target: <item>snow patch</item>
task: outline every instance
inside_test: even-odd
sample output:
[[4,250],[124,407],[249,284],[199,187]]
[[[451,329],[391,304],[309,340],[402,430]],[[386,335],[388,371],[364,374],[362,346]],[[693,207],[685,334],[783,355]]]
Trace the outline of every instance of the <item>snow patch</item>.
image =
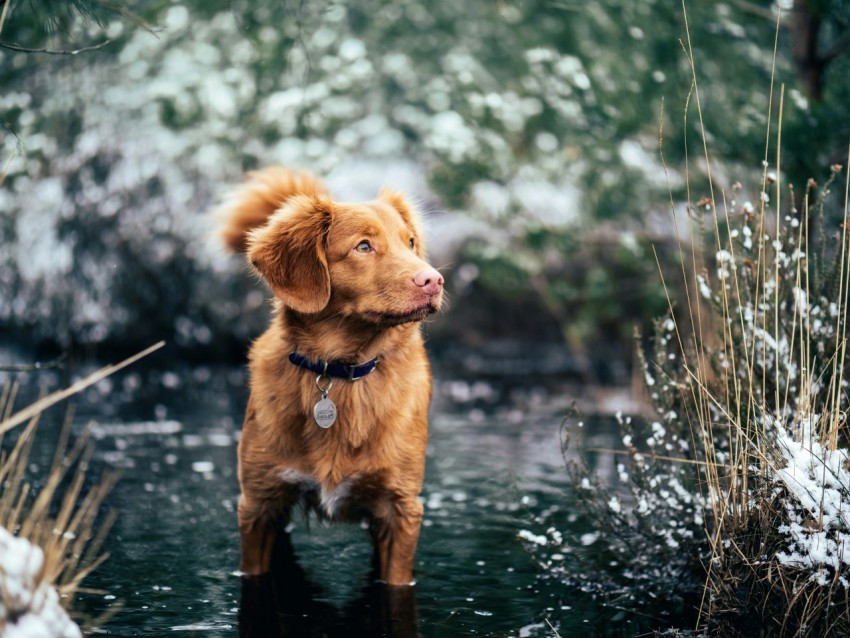
[[80,638],[82,634],[79,627],[73,622],[61,605],[58,593],[54,587],[43,579],[44,555],[42,550],[25,539],[17,538],[0,526],[0,626],[6,625],[2,633],[3,638]]

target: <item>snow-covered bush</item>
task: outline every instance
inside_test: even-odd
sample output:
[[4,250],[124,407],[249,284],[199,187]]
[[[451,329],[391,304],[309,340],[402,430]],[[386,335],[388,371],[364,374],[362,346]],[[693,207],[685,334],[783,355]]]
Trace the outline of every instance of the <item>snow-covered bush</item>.
[[[834,166],[821,192],[811,180],[801,196],[766,169],[759,204],[735,201],[740,186],[719,212],[709,198],[699,204],[714,243],[704,265],[697,256],[689,265],[685,285],[689,315],[658,321],[650,356],[642,358],[645,387],[653,410],[648,417],[619,416],[624,446],[617,468],[621,485],[603,486],[582,464],[571,464],[572,492],[586,521],[596,529],[575,540],[551,521],[540,521],[549,531],[529,545],[550,574],[589,589],[621,606],[677,615],[656,624],[697,627],[697,633],[734,636],[760,629],[775,635],[814,636],[847,634],[850,626],[850,444],[845,429],[848,394],[846,336],[850,250],[845,224],[830,213],[827,196],[842,166]],[[786,213],[776,213],[782,197]]]
[[[0,49],[1,109],[4,131],[1,156],[5,177],[0,194],[0,327],[64,345],[74,343],[142,346],[160,338],[203,351],[243,344],[262,327],[263,294],[244,272],[242,259],[228,259],[210,238],[215,228],[204,212],[247,170],[272,162],[307,167],[329,178],[332,192],[341,199],[371,198],[385,179],[424,200],[424,207],[459,209],[476,216],[488,239],[502,227],[517,237],[530,219],[546,228],[575,226],[589,218],[644,214],[663,172],[651,151],[657,117],[652,107],[671,90],[686,91],[690,81],[676,63],[675,6],[612,0],[574,12],[567,2],[492,3],[488,0],[440,3],[328,0],[307,3],[193,2],[139,3],[133,10],[152,12],[153,33],[123,22],[71,26],[67,39],[82,45],[111,40],[109,45],[74,56],[43,56]],[[770,72],[755,42],[766,42],[761,22],[741,27],[736,7],[695,6],[713,43],[722,42],[720,55],[753,60],[739,91],[723,84],[722,106],[761,104],[745,80]],[[4,40],[41,48],[46,43],[19,28],[29,7],[51,12],[44,2],[15,3],[4,28]],[[434,215],[431,226],[442,234],[433,247],[458,243],[448,222]],[[741,137],[761,121],[757,109],[734,132]],[[398,166],[406,166],[415,179],[397,180]],[[491,243],[509,253],[508,241]],[[673,127],[679,115],[667,113]]]

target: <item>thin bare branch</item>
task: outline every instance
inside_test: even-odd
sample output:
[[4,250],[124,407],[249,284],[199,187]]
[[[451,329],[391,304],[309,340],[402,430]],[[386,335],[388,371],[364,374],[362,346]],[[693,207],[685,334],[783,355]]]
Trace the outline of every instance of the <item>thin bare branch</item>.
[[52,55],[76,55],[80,53],[94,51],[102,48],[111,43],[112,41],[108,39],[100,43],[72,50],[60,50],[44,48],[33,48],[25,47],[15,43],[0,41],[0,48],[18,52],[31,53],[40,53]]
[[37,362],[30,364],[0,364],[0,372],[30,372],[48,369],[59,368],[63,367],[64,362],[67,358],[68,354],[64,352],[62,355],[52,360],[45,362]]
[[165,345],[165,341],[160,341],[141,352],[117,364],[107,366],[90,375],[84,379],[63,390],[52,393],[28,407],[12,415],[0,423],[0,434],[4,433],[39,414],[49,407],[62,400],[75,394],[159,349]]
[[776,20],[776,14],[770,9],[753,3],[746,0],[732,0],[731,4],[742,11],[749,14],[753,15],[772,21]]

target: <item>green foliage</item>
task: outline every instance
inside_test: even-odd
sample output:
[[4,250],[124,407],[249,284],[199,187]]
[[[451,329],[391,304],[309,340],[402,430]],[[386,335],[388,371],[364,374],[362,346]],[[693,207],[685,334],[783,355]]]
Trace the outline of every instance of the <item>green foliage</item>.
[[103,27],[108,19],[123,11],[123,7],[111,1],[95,0],[64,0],[60,2],[50,2],[46,0],[28,0],[24,2],[12,2],[8,19],[21,24],[40,25],[46,33],[66,33],[76,21],[81,19],[86,21],[90,20]]
[[[220,185],[237,180],[242,170],[273,162],[304,166],[323,174],[362,164],[415,166],[435,192],[424,195],[438,207],[459,210],[506,232],[500,257],[488,252],[480,265],[511,263],[513,285],[534,285],[575,342],[601,324],[605,337],[629,334],[628,321],[612,326],[615,314],[658,307],[659,294],[627,282],[647,272],[625,262],[612,273],[577,267],[566,284],[556,283],[534,255],[533,234],[553,234],[547,253],[576,228],[608,219],[616,226],[631,219],[637,235],[644,218],[666,200],[668,181],[675,197],[684,199],[684,160],[701,146],[690,66],[680,41],[684,20],[682,4],[642,0],[493,2],[476,0],[425,5],[413,0],[384,0],[259,3],[242,0],[175,4],[151,0],[128,7],[96,1],[52,7],[40,2],[15,2],[2,38],[35,48],[70,49],[111,39],[107,47],[75,57],[0,51],[0,76],[6,89],[0,103],[8,165],[0,206],[3,227],[38,223],[46,230],[0,258],[0,272],[29,272],[19,256],[63,252],[28,244],[50,242],[58,225],[76,218],[75,202],[87,183],[82,175],[97,165],[104,173],[99,200],[76,221],[113,218],[122,247],[111,254],[145,255],[140,227],[152,227],[159,214],[171,217],[169,246],[194,247],[203,241],[195,214],[208,209]],[[707,136],[723,161],[716,172],[761,155],[774,32],[773,21],[754,16],[734,3],[693,2],[688,11]],[[791,156],[835,160],[831,132],[844,130],[847,95],[840,58],[830,65],[822,104],[808,102],[797,87],[786,35],[782,31],[777,80],[787,84],[783,141]],[[105,292],[109,282],[68,279],[70,262],[59,261],[16,283],[10,294],[18,301],[0,309],[1,321],[33,323],[36,307],[81,308],[70,292],[52,282],[69,281],[91,293],[108,312],[89,312],[107,324],[115,299],[137,299],[121,291]],[[179,250],[177,274],[208,271],[212,257]],[[697,191],[704,167],[691,158],[687,174]],[[604,265],[612,259],[586,250],[575,255]],[[153,173],[159,176],[153,204],[144,198]],[[796,153],[814,139],[825,145],[818,153]],[[661,127],[669,180],[657,154]],[[90,321],[67,317],[49,324],[88,325]],[[52,37],[43,26],[44,16],[58,21]],[[100,247],[74,246],[78,259]],[[124,308],[120,316],[145,315],[146,310]],[[192,308],[194,315],[217,314],[216,308]],[[142,27],[139,18],[153,25],[154,34]],[[67,207],[56,204],[57,186]],[[481,279],[501,287],[500,277]],[[186,281],[185,288],[210,286]]]
[[46,45],[52,42],[54,50],[72,50],[80,46],[91,45],[85,38],[104,30],[111,21],[120,20],[142,24],[142,18],[131,11],[128,2],[108,0],[63,0],[59,2],[44,0],[10,0],[10,9],[7,14],[2,37],[4,41],[34,49],[51,48]]
[[[476,240],[467,245],[463,253],[464,258],[478,267],[480,283],[509,301],[523,299],[529,289],[534,290],[544,305],[559,323],[568,345],[584,350],[586,344],[595,342],[626,343],[631,336],[635,324],[643,325],[647,317],[657,316],[667,307],[667,300],[659,279],[652,253],[652,244],[647,238],[629,234],[618,237],[612,234],[554,230],[540,225],[530,225],[520,238],[504,247]],[[663,254],[673,247],[662,242],[659,249]]]
[[[406,138],[405,151],[422,156],[431,167],[431,182],[453,207],[467,203],[470,187],[481,179],[509,183],[522,165],[534,164],[550,177],[574,170],[588,196],[586,215],[603,218],[634,215],[648,208],[659,190],[645,179],[656,166],[631,167],[620,154],[619,145],[625,139],[639,139],[651,157],[655,151],[662,102],[684,105],[691,86],[691,72],[682,49],[683,11],[678,3],[628,1],[498,4],[476,0],[439,4],[427,9],[412,1],[326,2],[316,4],[188,3],[192,23],[203,23],[229,15],[256,53],[246,71],[255,79],[259,99],[289,86],[310,87],[339,84],[330,94],[361,96],[364,106],[336,119],[303,112],[298,118],[297,136],[331,139],[365,115],[380,112]],[[761,147],[766,97],[751,87],[768,88],[774,25],[724,3],[695,3],[688,8],[704,101],[705,125],[720,155],[730,160],[752,160]],[[13,32],[32,30],[25,25],[36,17],[91,16],[102,21],[122,10],[105,3],[85,2],[52,13],[38,2],[8,23]],[[339,44],[353,38],[362,43],[372,72],[358,78],[357,84],[335,82],[346,58]],[[833,119],[844,122],[829,98],[821,112],[799,114],[799,122],[788,126],[787,148]],[[688,122],[682,109],[666,109],[662,123],[671,139],[699,143],[693,102]],[[465,143],[434,143],[430,126],[445,127],[445,120],[432,120],[443,111],[459,114]],[[180,129],[208,114],[202,109],[186,114],[164,99],[161,116],[164,126]],[[683,142],[667,142],[668,159],[677,166],[685,156]],[[162,20],[162,5],[149,2],[142,16]],[[787,57],[780,56],[780,78],[794,85]],[[827,84],[841,105],[843,83],[836,78]],[[251,113],[242,122],[250,135]],[[797,117],[789,103],[789,119]]]

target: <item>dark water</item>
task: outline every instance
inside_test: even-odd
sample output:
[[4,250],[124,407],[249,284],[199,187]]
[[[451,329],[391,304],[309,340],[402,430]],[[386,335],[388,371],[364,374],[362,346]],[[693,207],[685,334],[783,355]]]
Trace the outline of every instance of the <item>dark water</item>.
[[[312,520],[309,531],[301,520],[292,534],[295,556],[281,556],[282,578],[244,580],[234,573],[238,565],[236,446],[246,394],[244,372],[239,369],[198,368],[174,372],[143,371],[117,375],[77,399],[77,427],[92,426],[97,448],[92,473],[117,466],[123,474],[107,503],[120,514],[106,545],[110,558],[86,583],[109,594],[83,597],[76,606],[91,614],[117,609],[112,619],[96,632],[116,636],[238,636],[315,636],[383,635],[388,629],[398,636],[554,636],[550,621],[562,637],[634,635],[635,625],[614,611],[598,606],[584,594],[539,578],[539,570],[516,536],[521,529],[535,529],[532,517],[544,510],[571,508],[561,490],[566,478],[558,433],[569,397],[503,383],[468,383],[441,378],[436,381],[423,500],[425,515],[416,564],[417,585],[408,594],[392,597],[371,582],[368,534],[356,526],[327,527]],[[591,437],[580,445],[611,446],[615,430],[611,421],[595,420],[584,426]],[[46,456],[55,437],[40,435]]]

